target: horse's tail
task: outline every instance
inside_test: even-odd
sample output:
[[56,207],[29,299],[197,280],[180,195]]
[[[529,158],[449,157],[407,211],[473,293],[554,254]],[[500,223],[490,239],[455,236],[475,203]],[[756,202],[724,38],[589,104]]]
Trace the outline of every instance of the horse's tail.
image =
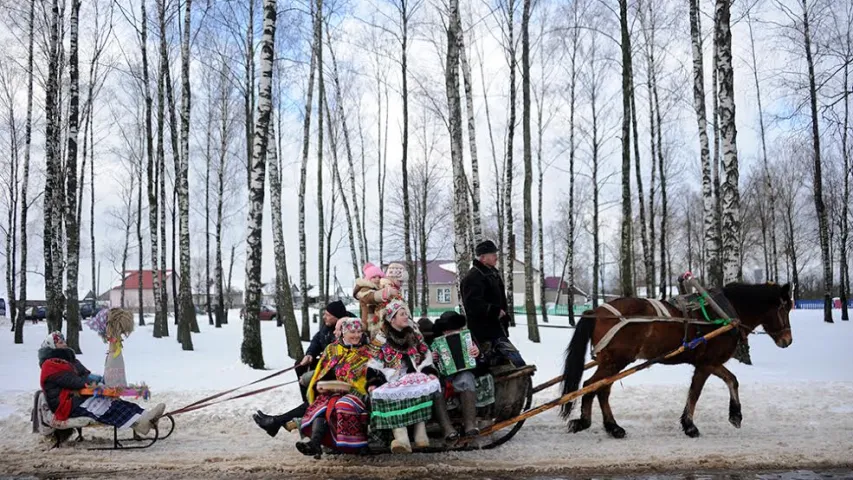
[[[578,390],[583,374],[586,354],[588,346],[591,340],[596,322],[596,318],[592,310],[588,310],[583,313],[581,318],[577,325],[574,333],[567,349],[563,375],[562,390],[563,395],[573,392]],[[574,402],[568,402],[561,407],[561,415],[564,419],[569,417]]]

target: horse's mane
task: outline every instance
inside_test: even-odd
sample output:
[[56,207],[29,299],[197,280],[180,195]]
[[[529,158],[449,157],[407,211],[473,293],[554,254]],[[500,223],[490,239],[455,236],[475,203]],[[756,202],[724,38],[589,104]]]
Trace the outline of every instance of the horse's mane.
[[726,298],[739,310],[744,314],[749,315],[759,315],[772,308],[776,308],[782,303],[783,287],[776,284],[760,284],[730,283],[723,288],[723,292]]

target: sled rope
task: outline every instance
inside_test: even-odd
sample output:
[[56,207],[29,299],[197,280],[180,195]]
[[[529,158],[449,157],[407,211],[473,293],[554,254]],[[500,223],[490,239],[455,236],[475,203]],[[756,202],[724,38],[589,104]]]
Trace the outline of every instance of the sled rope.
[[242,398],[248,397],[295,383],[299,380],[290,381],[258,389],[247,392],[220,400],[186,407],[164,414],[164,416],[181,414],[215,405]]
[[267,387],[263,389],[256,390],[217,402],[212,401],[246,387],[260,383],[288,372],[296,368],[296,364],[292,367],[286,368],[273,373],[262,378],[240,386],[209,396],[178,409],[170,412],[164,415],[173,415],[183,413],[226,401],[256,394],[295,382],[288,382],[271,387]]

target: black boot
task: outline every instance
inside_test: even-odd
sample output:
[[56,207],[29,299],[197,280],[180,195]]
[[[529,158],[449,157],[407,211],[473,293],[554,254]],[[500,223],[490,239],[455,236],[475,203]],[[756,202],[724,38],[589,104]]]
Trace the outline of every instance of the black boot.
[[433,397],[434,415],[444,433],[446,441],[451,442],[458,440],[459,434],[450,422],[449,414],[448,414],[446,402],[443,396],[442,392],[436,392]]
[[276,415],[273,416],[267,415],[260,411],[257,411],[257,413],[253,415],[253,419],[259,427],[266,431],[266,433],[272,437],[276,436],[282,426],[284,426],[291,418],[288,414]]
[[464,391],[459,394],[462,408],[464,429],[465,436],[477,436],[480,432],[476,425],[476,392],[472,391]]
[[320,459],[322,452],[322,440],[328,428],[328,425],[324,417],[319,417],[314,420],[312,426],[312,431],[310,439],[306,438],[301,439],[296,445],[297,450],[307,456],[313,455],[316,459]]

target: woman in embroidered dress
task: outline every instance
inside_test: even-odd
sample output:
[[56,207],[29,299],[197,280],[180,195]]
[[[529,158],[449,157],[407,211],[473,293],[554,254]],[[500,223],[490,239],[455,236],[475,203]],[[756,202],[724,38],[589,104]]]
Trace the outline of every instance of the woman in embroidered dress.
[[414,447],[419,448],[428,447],[430,443],[426,433],[425,422],[431,418],[434,410],[446,438],[452,438],[455,431],[450,423],[437,374],[428,348],[421,334],[412,327],[409,312],[404,302],[394,299],[385,307],[382,331],[386,338],[386,343],[374,351],[374,357],[368,365],[381,373],[382,385],[375,389],[371,386],[371,428],[379,430],[392,429],[394,439],[391,443],[392,453],[411,453],[412,447],[408,434],[407,427],[414,424]]
[[61,332],[56,331],[49,334],[42,344],[38,354],[41,371],[40,380],[41,388],[50,409],[54,414],[54,420],[61,422],[73,417],[89,417],[101,423],[122,428],[130,427],[140,435],[146,435],[165,410],[165,405],[161,403],[149,410],[144,410],[136,404],[124,400],[105,397],[81,396],[76,392],[86,387],[88,383],[103,383],[103,377],[93,374],[77,360],[74,351],[68,347]]
[[[368,362],[370,358],[368,347],[364,341],[362,322],[356,318],[343,318],[338,323],[341,330],[341,338],[325,348],[309,384],[308,397],[309,406],[301,422],[300,432],[304,437],[295,445],[301,453],[319,458],[323,445],[345,453],[355,453],[367,447],[367,433],[368,416],[365,400],[368,377],[374,380],[375,375],[368,375]],[[328,381],[337,381],[337,384],[329,385]]]

